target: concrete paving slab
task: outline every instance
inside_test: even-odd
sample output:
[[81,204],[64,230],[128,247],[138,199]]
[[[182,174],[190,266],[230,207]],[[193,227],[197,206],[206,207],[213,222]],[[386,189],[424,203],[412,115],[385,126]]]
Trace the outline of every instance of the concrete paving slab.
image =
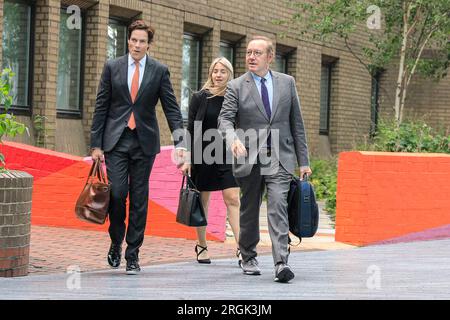
[[127,276],[122,269],[80,273],[38,275],[19,278],[0,278],[0,299],[156,299],[189,299],[212,300],[218,299],[241,300],[254,299],[258,300],[273,299],[287,300],[300,299],[450,299],[450,240],[440,240],[393,244],[343,250],[302,252],[291,253],[290,262],[297,277],[289,284],[282,284],[273,282],[272,256],[260,256],[259,260],[262,271],[262,276],[244,276],[236,263],[236,259],[226,259],[214,260],[211,265],[201,265],[195,262],[187,262],[146,266],[139,276]]

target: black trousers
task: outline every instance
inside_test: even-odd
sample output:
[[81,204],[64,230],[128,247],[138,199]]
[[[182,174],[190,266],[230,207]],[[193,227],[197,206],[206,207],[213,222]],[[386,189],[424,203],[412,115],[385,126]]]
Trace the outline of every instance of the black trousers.
[[130,203],[129,207],[128,228],[126,231],[126,238],[127,248],[125,254],[126,260],[138,259],[139,249],[143,242],[146,223],[148,205],[149,179],[150,174],[156,155],[147,156],[143,152],[139,143],[136,130],[125,129],[117,144],[112,151],[105,153],[105,158],[107,170],[108,178],[111,184],[111,193],[109,215],[110,222],[109,231],[111,242],[118,245],[122,243],[125,236],[126,201],[128,194]]

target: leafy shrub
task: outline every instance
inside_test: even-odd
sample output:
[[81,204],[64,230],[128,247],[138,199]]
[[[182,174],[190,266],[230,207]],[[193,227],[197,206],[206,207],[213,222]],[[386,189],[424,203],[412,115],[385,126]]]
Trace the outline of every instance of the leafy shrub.
[[337,158],[335,157],[329,160],[317,159],[311,159],[310,163],[313,173],[310,178],[310,182],[313,184],[317,199],[320,200],[325,200],[325,209],[328,213],[331,219],[335,222],[336,200],[337,170]]
[[408,152],[431,153],[450,153],[450,133],[434,129],[428,125],[422,120],[417,120],[403,121],[398,128],[394,121],[384,121],[379,122],[376,134],[371,141],[367,141],[357,147],[358,150],[396,152]]
[[[5,136],[13,137],[18,134],[22,134],[26,129],[25,125],[20,123],[16,121],[16,117],[12,114],[8,113],[8,109],[12,106],[13,98],[10,94],[10,80],[15,74],[9,69],[7,68],[2,71],[0,79],[0,108],[2,108],[2,111],[0,111],[0,145],[2,142],[2,138]],[[0,153],[0,172],[5,170],[5,164],[4,157],[2,153]]]

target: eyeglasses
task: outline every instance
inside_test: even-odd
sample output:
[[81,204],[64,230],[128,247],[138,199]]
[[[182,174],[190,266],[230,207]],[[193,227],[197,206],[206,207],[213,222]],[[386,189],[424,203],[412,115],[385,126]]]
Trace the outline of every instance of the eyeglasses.
[[247,50],[246,53],[246,55],[250,57],[253,53],[255,57],[259,57],[265,52],[258,50]]

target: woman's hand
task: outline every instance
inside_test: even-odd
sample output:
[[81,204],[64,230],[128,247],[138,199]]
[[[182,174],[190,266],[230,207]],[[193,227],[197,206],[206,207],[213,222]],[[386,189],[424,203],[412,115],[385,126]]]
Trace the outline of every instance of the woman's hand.
[[191,174],[191,164],[185,163],[180,167],[181,174],[190,176]]

